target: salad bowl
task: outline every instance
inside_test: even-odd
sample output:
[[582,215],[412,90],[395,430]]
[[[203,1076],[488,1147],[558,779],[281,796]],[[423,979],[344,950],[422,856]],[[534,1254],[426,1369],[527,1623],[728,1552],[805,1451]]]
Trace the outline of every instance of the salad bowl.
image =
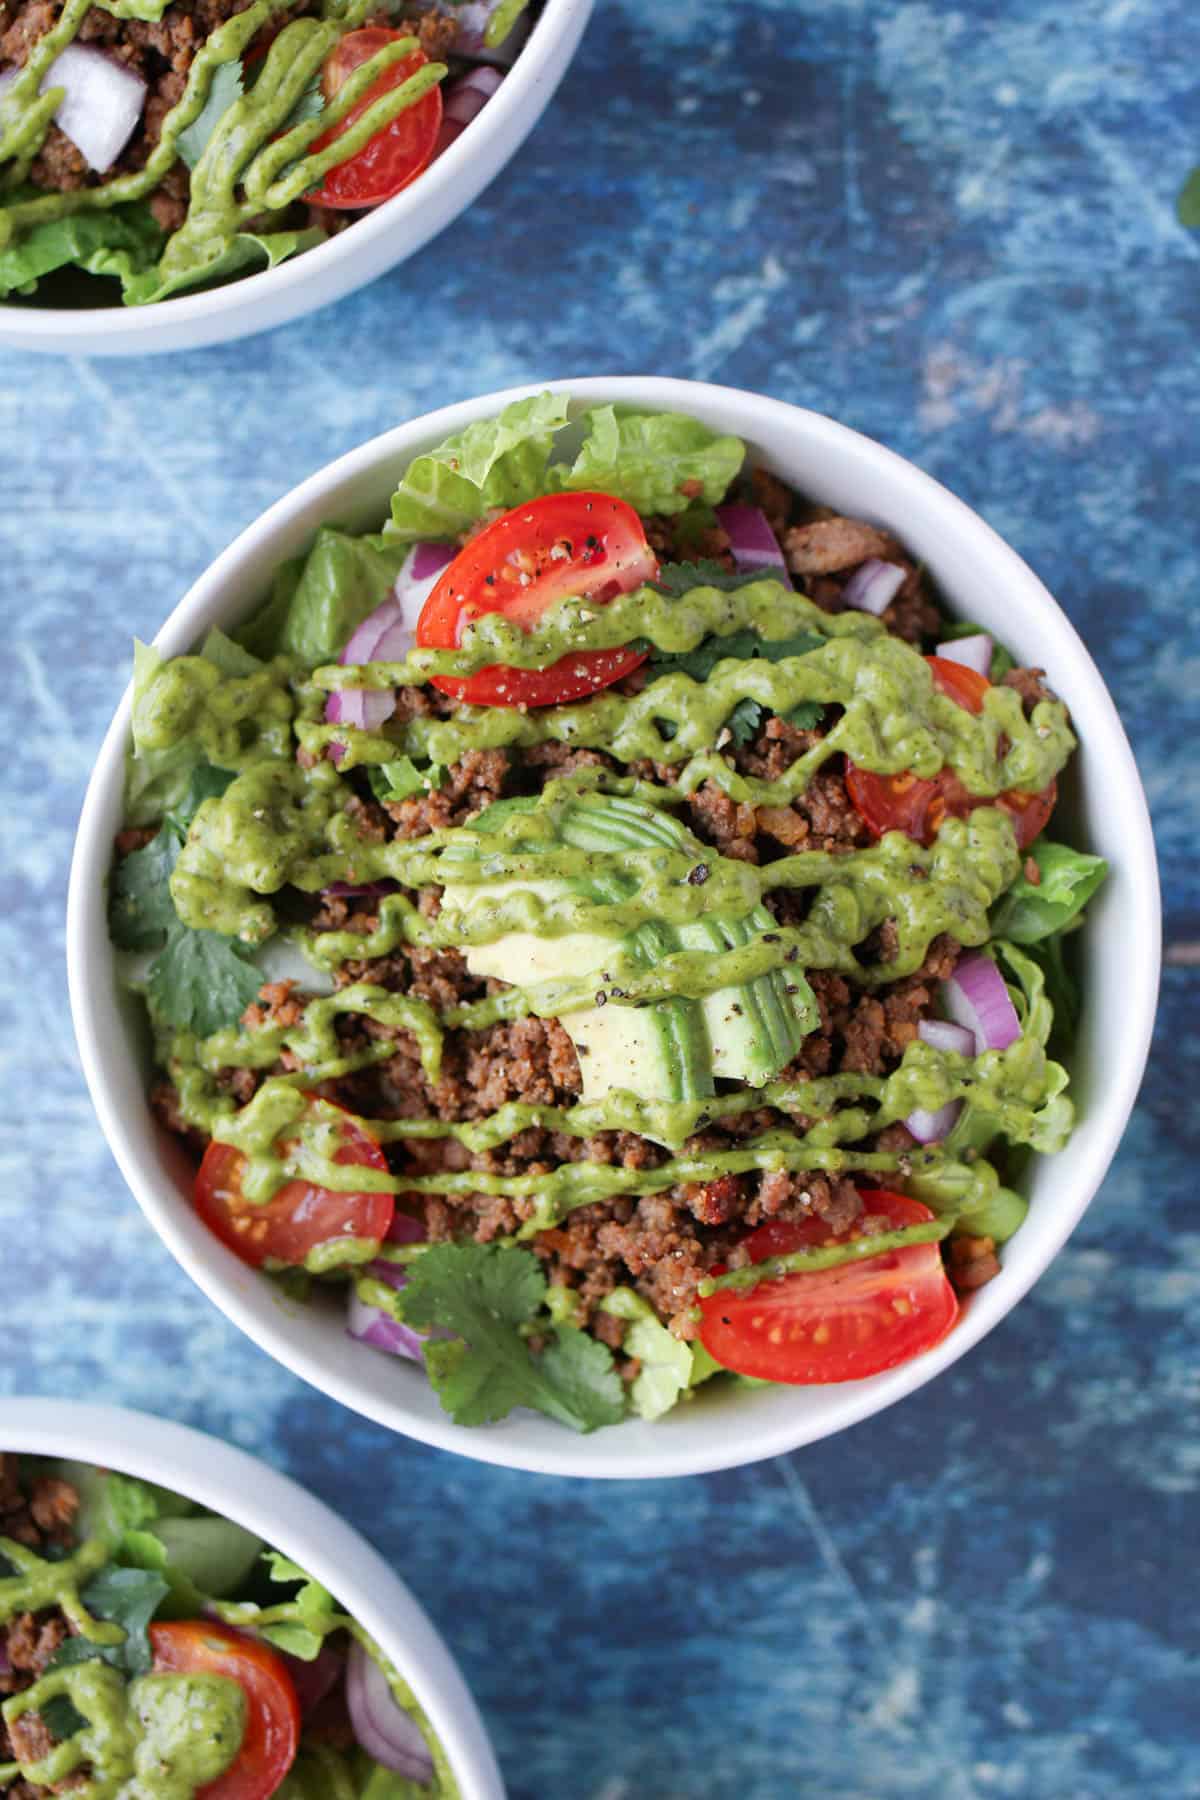
[[[1082,1024],[1067,1062],[1079,1119],[1066,1149],[1032,1158],[1022,1179],[1029,1216],[1005,1247],[1000,1273],[970,1297],[953,1331],[921,1355],[867,1379],[705,1393],[656,1422],[634,1419],[576,1438],[551,1419],[517,1411],[501,1423],[470,1431],[448,1419],[416,1370],[395,1366],[345,1332],[345,1311],[286,1300],[215,1239],[189,1203],[194,1172],[178,1142],[157,1127],[146,1103],[147,1064],[143,1036],[120,988],[107,928],[105,881],[122,814],[122,784],[132,699],[126,694],[99,754],[80,823],[69,897],[68,956],[73,1013],[85,1071],[108,1142],[136,1199],[178,1259],[214,1302],[262,1347],[330,1395],[392,1429],[482,1460],[542,1472],[619,1478],[680,1475],[736,1465],[796,1448],[857,1423],[923,1385],[982,1341],[1034,1283],[1067,1238],[1099,1186],[1122,1134],[1143,1071],[1155,1006],[1160,948],[1155,852],[1138,775],[1113,704],[1087,651],[1053,599],[1025,564],[978,516],[914,465],[829,419],[762,396],[650,376],[549,383],[579,403],[680,413],[745,441],[756,464],[832,511],[891,529],[929,574],[950,612],[1002,640],[1019,663],[1046,669],[1069,708],[1079,747],[1063,779],[1059,805],[1065,831],[1109,863],[1110,876],[1090,906],[1081,938]],[[185,653],[213,627],[234,631],[260,606],[278,566],[307,547],[320,527],[334,518],[354,530],[377,530],[413,457],[539,389],[520,389],[451,407],[388,432],[313,476],[251,526],[200,579],[163,626],[154,646],[164,657]]]

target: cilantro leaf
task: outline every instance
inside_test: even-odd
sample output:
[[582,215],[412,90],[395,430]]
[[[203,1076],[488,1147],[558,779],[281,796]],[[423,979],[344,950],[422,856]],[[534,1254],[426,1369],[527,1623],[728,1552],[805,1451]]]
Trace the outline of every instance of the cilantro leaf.
[[[430,1342],[425,1349],[427,1370],[444,1407],[459,1424],[482,1424],[502,1418],[516,1406],[532,1407],[583,1433],[621,1418],[625,1410],[622,1386],[607,1348],[569,1325],[554,1326],[545,1313],[546,1282],[535,1256],[526,1251],[503,1245],[440,1244],[413,1262],[403,1297],[404,1319],[419,1330],[440,1326],[456,1333],[456,1339]],[[551,1341],[540,1358],[534,1356],[522,1332],[535,1324]]]
[[242,65],[237,61],[219,63],[214,71],[205,105],[199,114],[177,137],[177,149],[190,169],[194,169],[205,151],[221,118],[242,97],[244,86]]
[[47,1666],[50,1670],[100,1658],[127,1675],[147,1674],[152,1665],[153,1657],[147,1627],[169,1590],[169,1584],[157,1571],[111,1566],[102,1570],[81,1592],[81,1598],[88,1611],[98,1618],[122,1627],[126,1639],[119,1645],[100,1645],[80,1636],[68,1638],[55,1653]]
[[701,558],[694,561],[662,564],[656,578],[648,585],[671,598],[679,598],[698,586],[710,586],[725,591],[732,591],[761,579],[763,571],[730,571],[721,562],[708,558]]
[[63,1742],[72,1737],[87,1726],[88,1720],[75,1706],[67,1695],[59,1695],[51,1698],[42,1703],[38,1709],[40,1717],[57,1742]]
[[111,877],[109,903],[109,930],[113,943],[121,950],[140,950],[160,948],[170,929],[178,923],[168,884],[170,874],[178,857],[181,845],[177,832],[165,824],[148,844],[124,857],[116,866]]
[[699,682],[706,681],[718,663],[726,659],[749,660],[758,657],[774,663],[789,657],[800,656],[823,646],[825,640],[816,633],[802,631],[784,639],[765,640],[747,628],[724,636],[710,635],[691,651],[674,653],[651,648],[650,681],[679,670]]
[[820,723],[825,709],[822,703],[810,700],[800,702],[783,715],[787,723],[798,729],[812,729]]
[[206,1036],[236,1021],[257,995],[264,977],[239,941],[210,930],[185,928],[177,921],[167,934],[166,944],[147,975],[147,998],[158,1015],[168,1024]]
[[176,831],[182,841],[185,837],[202,803],[209,798],[220,797],[235,778],[235,772],[217,768],[203,761],[193,769],[186,795],[164,815],[164,824]]
[[740,699],[725,723],[737,745],[743,746],[751,742],[758,730],[765,710],[758,702],[750,698]]

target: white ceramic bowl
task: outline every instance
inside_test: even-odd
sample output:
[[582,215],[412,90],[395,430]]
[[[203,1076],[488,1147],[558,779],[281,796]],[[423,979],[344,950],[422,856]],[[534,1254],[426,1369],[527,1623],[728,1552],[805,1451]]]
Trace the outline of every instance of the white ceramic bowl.
[[0,1399],[0,1450],[78,1459],[162,1485],[238,1523],[290,1557],[327,1588],[376,1641],[410,1685],[444,1748],[465,1800],[504,1800],[504,1785],[479,1712],[446,1645],[406,1585],[356,1531],[301,1486],[241,1450],[190,1428],[124,1408],[40,1398]]
[[520,146],[548,105],[576,49],[591,11],[593,0],[544,0],[544,10],[502,86],[467,130],[414,184],[323,244],[269,270],[238,279],[212,290],[182,295],[149,306],[53,307],[20,302],[0,303],[0,344],[9,348],[91,356],[190,350],[263,331],[322,307],[354,291],[412,255],[469,206]]
[[[276,1289],[221,1246],[188,1204],[191,1168],[179,1145],[157,1126],[146,1103],[140,1037],[117,991],[105,916],[105,883],[118,827],[130,700],[127,691],[101,749],[83,809],[71,877],[67,938],[72,1007],[84,1067],[103,1129],[136,1199],[175,1255],[208,1295],[262,1347],[327,1393],[387,1426],[475,1458],[545,1472],[614,1477],[679,1475],[740,1464],[795,1448],[853,1424],[921,1386],[983,1339],[1033,1283],[1065,1241],[1106,1174],[1141,1081],[1156,1003],[1160,942],[1156,861],[1146,805],[1131,751],[1100,675],[1072,626],[1028,567],[982,520],[926,474],[881,446],[815,413],[728,388],[657,378],[628,377],[550,383],[591,403],[612,400],[685,411],[746,439],[755,458],[819,502],[890,525],[930,573],[955,611],[992,629],[1024,662],[1044,666],[1071,709],[1081,747],[1063,784],[1062,819],[1078,842],[1110,858],[1112,873],[1091,910],[1084,938],[1086,999],[1082,1038],[1072,1071],[1080,1121],[1066,1151],[1031,1163],[1029,1218],[1005,1249],[1002,1273],[973,1297],[957,1327],[939,1347],[894,1370],[854,1384],[706,1394],[653,1425],[633,1420],[581,1439],[541,1416],[520,1415],[487,1429],[454,1426],[417,1370],[346,1338],[342,1311],[282,1307]],[[465,425],[538,388],[523,388],[451,406],[380,436],[310,478],[242,534],[189,591],[154,640],[166,656],[186,651],[214,624],[230,628],[261,603],[277,565],[301,551],[327,519],[373,529],[386,514],[390,493],[411,458]]]

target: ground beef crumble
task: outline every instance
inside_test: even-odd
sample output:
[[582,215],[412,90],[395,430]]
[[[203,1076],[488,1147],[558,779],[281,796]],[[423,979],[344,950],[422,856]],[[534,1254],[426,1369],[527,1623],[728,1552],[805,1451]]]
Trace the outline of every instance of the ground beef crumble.
[[[43,1555],[49,1547],[65,1548],[73,1542],[73,1524],[78,1507],[78,1495],[69,1482],[44,1474],[23,1481],[18,1456],[0,1451],[0,1534]],[[22,1691],[34,1684],[72,1629],[58,1607],[19,1614],[6,1624],[0,1623],[0,1699]],[[25,1761],[37,1760],[53,1747],[54,1738],[37,1714],[31,1712],[8,1728],[0,1718],[0,1764],[19,1758]],[[74,1777],[51,1788],[36,1788],[20,1779],[6,1790],[6,1800],[37,1800],[44,1792],[67,1792],[81,1782]]]

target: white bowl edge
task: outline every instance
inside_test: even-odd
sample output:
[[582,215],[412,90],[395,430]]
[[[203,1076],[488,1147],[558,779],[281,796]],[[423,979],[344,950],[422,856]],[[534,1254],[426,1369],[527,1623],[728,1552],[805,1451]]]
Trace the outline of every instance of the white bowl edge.
[[[452,1424],[419,1374],[346,1339],[339,1323],[292,1307],[212,1238],[175,1187],[183,1160],[152,1122],[136,1060],[129,1052],[111,1069],[109,1046],[122,1038],[103,903],[113,835],[119,826],[121,775],[130,714],[128,689],[101,748],[81,816],[68,897],[67,948],[72,1009],[85,1074],[106,1136],[130,1189],[168,1246],[209,1297],[262,1347],[312,1384],[382,1424],[475,1459],[546,1473],[622,1478],[684,1475],[735,1466],[790,1450],[860,1421],[928,1381],[975,1345],[1027,1291],[1062,1245],[1100,1185],[1127,1122],[1145,1066],[1157,995],[1160,937],[1157,871],[1149,817],[1131,751],[1104,683],[1078,635],[1032,571],[979,517],[932,478],[882,446],[818,414],[764,397],[701,383],[637,376],[540,382],[460,403],[389,431],[327,466],[262,515],[204,573],[169,617],[154,642],[168,656],[189,649],[209,623],[235,621],[261,600],[274,566],[302,547],[326,518],[364,525],[383,516],[396,475],[419,450],[512,400],[550,388],[592,401],[612,399],[686,411],[746,438],[759,458],[817,499],[889,523],[931,572],[952,607],[1002,635],[1022,658],[1044,665],[1070,705],[1080,740],[1077,780],[1085,842],[1113,864],[1109,880],[1091,911],[1086,942],[1088,984],[1083,1049],[1073,1068],[1074,1090],[1087,1101],[1071,1143],[1058,1157],[1035,1159],[1030,1218],[1006,1248],[1002,1273],[974,1296],[951,1336],[925,1356],[867,1381],[815,1389],[774,1389],[699,1400],[653,1425],[633,1420],[580,1441],[542,1417],[515,1416],[495,1427],[466,1430]],[[1070,1196],[1056,1198],[1070,1167]],[[731,1405],[743,1429],[729,1430]]]
[[289,1556],[328,1589],[379,1644],[410,1685],[444,1748],[465,1800],[504,1800],[505,1787],[478,1708],[447,1646],[408,1587],[375,1549],[331,1508],[290,1478],[240,1449],[190,1427],[125,1408],[65,1400],[19,1397],[0,1399],[0,1450],[72,1458],[157,1483],[233,1520]]

